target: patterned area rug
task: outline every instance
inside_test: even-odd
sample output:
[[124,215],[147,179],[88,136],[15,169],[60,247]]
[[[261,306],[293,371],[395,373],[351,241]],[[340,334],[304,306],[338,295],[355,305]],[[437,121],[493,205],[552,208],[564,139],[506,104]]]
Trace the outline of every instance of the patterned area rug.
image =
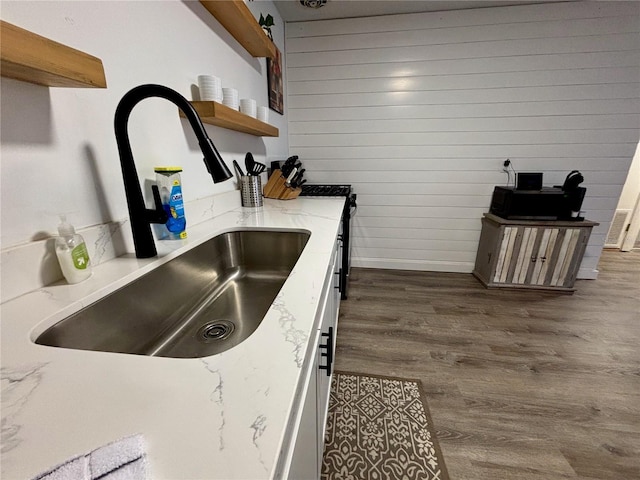
[[420,381],[414,380],[346,373],[335,373],[332,381],[322,473],[322,480],[449,480],[433,428]]

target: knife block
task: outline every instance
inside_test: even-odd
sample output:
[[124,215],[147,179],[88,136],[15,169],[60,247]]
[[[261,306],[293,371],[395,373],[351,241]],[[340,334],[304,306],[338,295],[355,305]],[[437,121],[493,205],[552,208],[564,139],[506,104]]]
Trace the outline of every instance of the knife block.
[[291,187],[286,185],[286,178],[282,175],[281,170],[274,170],[263,190],[264,197],[275,199],[286,200],[293,199],[299,196],[302,190],[300,187],[294,189]]

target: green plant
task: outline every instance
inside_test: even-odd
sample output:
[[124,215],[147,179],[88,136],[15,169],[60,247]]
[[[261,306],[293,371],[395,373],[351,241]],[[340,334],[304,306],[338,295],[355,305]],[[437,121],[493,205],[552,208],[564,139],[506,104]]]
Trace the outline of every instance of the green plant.
[[270,39],[273,40],[272,34],[271,31],[271,27],[274,26],[274,20],[271,14],[267,14],[265,18],[262,13],[260,15],[259,24],[267,33]]

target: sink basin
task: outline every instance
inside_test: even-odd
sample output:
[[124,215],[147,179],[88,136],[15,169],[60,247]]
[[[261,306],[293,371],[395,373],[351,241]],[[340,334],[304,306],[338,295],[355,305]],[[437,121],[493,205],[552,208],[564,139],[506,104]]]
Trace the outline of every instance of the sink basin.
[[125,353],[176,358],[197,358],[220,353],[241,343],[257,329],[300,256],[310,236],[309,232],[260,230],[228,232],[217,236],[159,267],[129,284],[50,327],[35,339],[36,344],[75,349]]

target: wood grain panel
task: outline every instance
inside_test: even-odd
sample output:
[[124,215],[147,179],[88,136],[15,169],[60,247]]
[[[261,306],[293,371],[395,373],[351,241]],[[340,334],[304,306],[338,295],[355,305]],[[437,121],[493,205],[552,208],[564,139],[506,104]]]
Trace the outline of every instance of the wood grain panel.
[[[210,101],[193,101],[191,103],[203,122],[221,127],[246,133],[258,136],[262,136],[279,137],[279,132],[278,128],[249,116],[218,102]],[[185,117],[184,111],[179,110],[179,116]]]
[[19,27],[0,20],[0,51],[2,76],[46,86],[81,88],[107,88],[106,80],[102,61],[96,57],[41,36]]
[[464,274],[365,269],[352,269],[349,299],[342,302],[336,353],[336,368],[356,372],[421,379],[425,387],[436,432],[451,479],[507,480],[616,480],[640,478],[640,410],[637,372],[640,361],[638,312],[640,308],[640,252],[604,252],[598,266],[601,272],[598,280],[578,280],[574,296],[546,292],[486,290],[473,276]]
[[[360,198],[354,224],[354,263],[371,267],[471,271],[472,265],[457,254],[462,245],[469,249],[479,236],[481,214],[489,208],[493,186],[515,182],[502,171],[502,162],[509,157],[516,171],[543,171],[545,185],[560,185],[571,170],[581,170],[588,191],[583,207],[589,218],[602,223],[592,236],[584,258],[582,274],[593,276],[604,238],[640,136],[640,6],[620,3],[572,3],[522,6],[290,24],[287,28],[287,69],[290,149],[304,161],[309,183],[350,183]],[[523,258],[499,273],[510,278],[533,274]],[[540,266],[535,280],[545,282],[552,275]],[[512,248],[521,247],[522,232],[514,238]],[[440,236],[451,234],[449,245]],[[528,238],[523,247],[534,249]],[[461,233],[474,233],[467,241]]]
[[235,0],[219,1],[201,0],[201,4],[215,17],[236,40],[254,57],[268,57],[272,58],[276,56],[276,48],[274,43],[269,39],[256,20],[253,15],[244,2]]

